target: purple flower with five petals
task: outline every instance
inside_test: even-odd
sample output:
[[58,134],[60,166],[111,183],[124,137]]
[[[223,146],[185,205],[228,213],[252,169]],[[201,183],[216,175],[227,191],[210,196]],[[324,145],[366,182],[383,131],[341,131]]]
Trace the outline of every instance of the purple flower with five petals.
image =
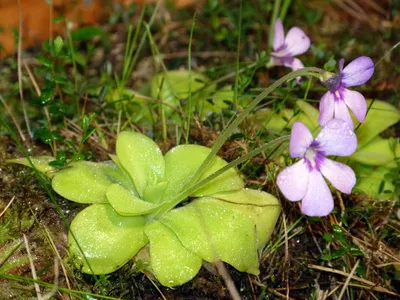
[[361,85],[370,79],[374,72],[374,65],[371,59],[365,56],[361,56],[351,62],[343,70],[344,59],[341,59],[339,63],[339,74],[329,79],[324,83],[329,87],[329,91],[323,95],[320,104],[320,110],[319,125],[324,126],[330,119],[337,118],[344,120],[353,128],[354,126],[348,108],[352,111],[359,122],[363,122],[365,118],[367,110],[367,104],[365,99],[361,93],[347,89],[349,87]]
[[304,68],[303,64],[298,58],[294,58],[294,56],[302,54],[308,50],[310,46],[310,40],[308,36],[298,27],[294,27],[290,29],[285,37],[283,25],[280,19],[278,18],[275,23],[275,27],[273,43],[273,50],[274,50],[271,54],[271,60],[270,65],[282,65],[291,68],[293,71]]
[[291,201],[298,201],[302,200],[301,210],[305,215],[312,216],[326,216],[333,210],[334,206],[333,198],[330,190],[323,177],[327,178],[336,189],[344,193],[349,194],[356,183],[356,178],[352,169],[346,165],[326,158],[327,155],[342,156],[347,156],[352,154],[357,148],[357,138],[355,134],[347,123],[340,119],[331,119],[323,128],[315,139],[307,127],[302,122],[296,122],[293,124],[290,142],[290,156],[293,158],[301,158],[301,160],[280,172],[277,177],[277,184],[285,197]]

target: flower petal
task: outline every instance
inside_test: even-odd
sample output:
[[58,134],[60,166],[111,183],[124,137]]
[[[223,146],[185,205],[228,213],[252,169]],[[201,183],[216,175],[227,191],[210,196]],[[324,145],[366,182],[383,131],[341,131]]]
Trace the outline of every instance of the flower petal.
[[341,101],[335,101],[335,109],[334,118],[341,119],[348,123],[351,129],[355,128],[351,117],[347,107],[344,101],[340,100]]
[[326,158],[320,168],[320,172],[329,180],[334,187],[343,193],[350,194],[352,189],[356,183],[356,177],[354,171],[350,167],[346,165]]
[[285,56],[294,56],[299,55],[305,52],[309,49],[310,45],[310,40],[308,36],[304,33],[304,31],[297,27],[292,27],[288,32],[285,39],[285,46],[286,44],[285,51],[286,52]]
[[274,37],[273,42],[273,47],[274,51],[278,51],[278,49],[282,47],[284,43],[284,38],[285,38],[284,34],[284,30],[282,22],[279,17],[275,23]]
[[318,150],[323,151],[327,155],[347,156],[352,154],[356,150],[357,146],[357,138],[355,134],[350,127],[348,123],[340,119],[335,118],[331,120],[325,125],[316,138],[315,141],[318,142]]
[[332,119],[334,114],[335,102],[332,93],[329,91],[323,95],[321,99],[319,107],[320,113],[319,120],[318,118],[318,123],[322,126],[326,125],[326,123]]
[[344,68],[342,73],[343,75],[342,82],[346,87],[362,85],[371,78],[374,72],[374,64],[370,57],[362,56],[357,58],[350,63]]
[[309,129],[301,122],[295,122],[292,127],[292,129],[290,141],[290,156],[293,158],[300,158],[304,157],[305,153],[313,141],[313,137]]
[[332,195],[327,184],[319,171],[312,171],[309,175],[309,182],[307,192],[302,200],[301,209],[304,215],[321,217],[326,216],[333,210],[334,206]]
[[298,162],[286,168],[278,174],[276,182],[279,188],[283,194],[288,200],[293,201],[298,201],[302,199],[306,193],[309,181],[309,171],[305,162],[303,159]]
[[347,89],[344,89],[343,93],[343,97],[346,104],[352,111],[359,122],[363,122],[365,118],[367,110],[367,104],[365,99],[363,95],[360,93],[356,91],[352,91]]
[[294,71],[304,68],[304,64],[302,63],[300,59],[296,58],[295,58],[291,60],[284,60],[284,66],[291,68]]

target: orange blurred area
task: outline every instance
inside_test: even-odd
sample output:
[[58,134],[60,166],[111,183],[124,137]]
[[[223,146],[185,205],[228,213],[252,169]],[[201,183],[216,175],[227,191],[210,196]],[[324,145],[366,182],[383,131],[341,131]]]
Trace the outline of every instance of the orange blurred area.
[[[12,54],[16,51],[16,45],[15,41],[16,35],[20,26],[20,15],[22,21],[21,25],[22,31],[22,48],[28,48],[42,42],[50,37],[51,33],[63,34],[65,27],[65,23],[61,22],[56,24],[51,21],[56,17],[63,16],[69,21],[73,23],[75,28],[84,25],[92,25],[97,23],[110,12],[110,7],[106,5],[107,0],[79,0],[75,1],[69,0],[53,0],[53,7],[49,3],[52,1],[38,0],[0,0],[0,25],[1,29],[0,34],[0,56],[4,56]],[[142,5],[158,2],[155,0],[112,0],[113,4],[129,5],[135,3]],[[170,0],[178,8],[187,7],[196,3],[196,0]]]

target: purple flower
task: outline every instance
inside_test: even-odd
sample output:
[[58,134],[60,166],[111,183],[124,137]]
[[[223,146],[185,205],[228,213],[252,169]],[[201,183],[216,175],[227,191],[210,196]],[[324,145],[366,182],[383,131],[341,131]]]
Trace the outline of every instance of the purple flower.
[[299,55],[305,52],[309,49],[310,45],[310,40],[308,36],[298,27],[294,27],[290,29],[285,38],[284,32],[283,25],[280,19],[278,18],[275,24],[275,28],[273,44],[273,48],[274,50],[271,54],[271,65],[282,65],[290,68],[294,71],[305,67],[303,64],[298,58],[294,58],[294,56]]
[[348,108],[350,108],[359,122],[363,122],[365,118],[367,110],[367,106],[366,101],[362,94],[356,91],[352,91],[346,88],[348,87],[361,85],[370,79],[374,72],[374,65],[371,59],[365,56],[361,56],[351,62],[343,70],[344,59],[341,59],[339,63],[339,74],[329,79],[325,84],[329,87],[329,91],[323,95],[320,104],[320,111],[319,124],[322,126],[326,124],[330,120],[334,118],[338,118],[345,121],[353,128],[354,126]]
[[356,178],[352,169],[346,165],[326,158],[327,155],[344,156],[350,155],[357,149],[357,138],[355,134],[347,123],[340,119],[331,119],[323,128],[315,139],[307,127],[302,122],[294,122],[290,142],[290,156],[293,158],[301,158],[301,160],[280,172],[277,178],[277,184],[285,197],[291,201],[298,201],[302,200],[301,211],[308,216],[326,216],[333,210],[334,204],[332,195],[328,186],[323,177],[327,178],[335,188],[344,193],[349,194],[356,183]]

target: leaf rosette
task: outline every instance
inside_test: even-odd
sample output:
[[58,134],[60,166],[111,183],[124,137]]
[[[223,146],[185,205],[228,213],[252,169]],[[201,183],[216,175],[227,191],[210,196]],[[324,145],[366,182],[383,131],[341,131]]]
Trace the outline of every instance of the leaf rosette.
[[121,132],[117,138],[116,155],[111,155],[112,161],[98,163],[83,161],[71,162],[66,169],[55,170],[48,166],[51,157],[23,158],[11,161],[34,167],[52,178],[52,187],[59,194],[69,200],[84,204],[91,204],[80,212],[71,223],[69,235],[69,251],[74,262],[83,272],[91,274],[106,274],[117,270],[129,261],[142,249],[148,249],[150,256],[150,265],[152,271],[161,284],[170,287],[180,285],[192,279],[200,269],[203,260],[209,262],[221,260],[231,265],[240,271],[257,275],[259,271],[258,253],[265,246],[278,218],[280,211],[279,201],[268,193],[244,188],[244,183],[237,171],[231,168],[211,180],[203,180],[228,164],[222,159],[216,156],[206,170],[195,183],[188,183],[211,151],[209,148],[196,145],[182,145],[174,147],[163,156],[157,144],[145,135],[132,132]]

